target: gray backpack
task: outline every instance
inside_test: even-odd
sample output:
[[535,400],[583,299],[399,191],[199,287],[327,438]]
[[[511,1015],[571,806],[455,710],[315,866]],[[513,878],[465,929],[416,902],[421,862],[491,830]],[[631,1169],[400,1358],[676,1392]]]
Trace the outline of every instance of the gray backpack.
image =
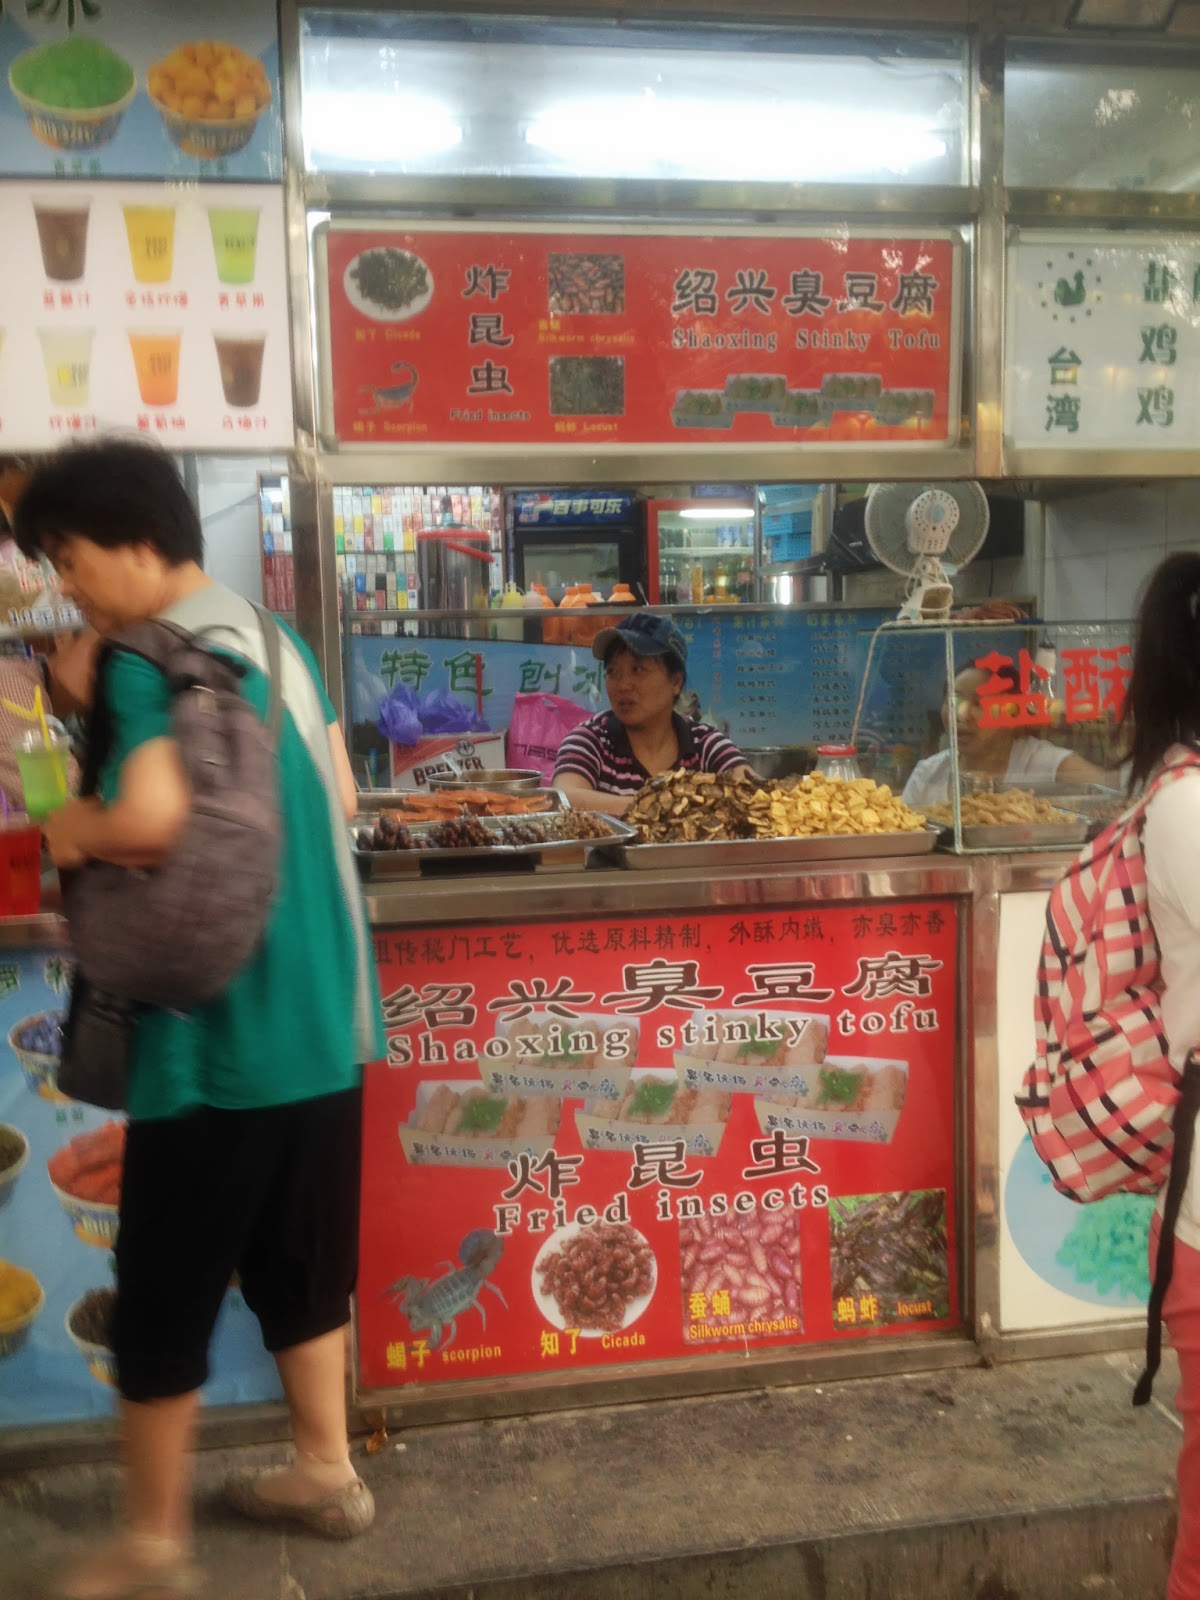
[[[70,876],[64,887],[64,905],[79,973],[93,989],[118,1000],[184,1012],[220,994],[252,958],[261,940],[275,892],[281,832],[278,792],[277,749],[282,713],[281,639],[276,619],[256,606],[265,644],[270,691],[265,721],[238,690],[245,669],[180,626],[159,619],[137,625],[107,643],[96,669],[100,687],[107,658],[116,650],[136,654],[164,673],[172,691],[172,727],[191,791],[191,808],[182,834],[161,867],[143,870],[96,862]],[[81,792],[94,794],[111,741],[111,717],[98,688]]]

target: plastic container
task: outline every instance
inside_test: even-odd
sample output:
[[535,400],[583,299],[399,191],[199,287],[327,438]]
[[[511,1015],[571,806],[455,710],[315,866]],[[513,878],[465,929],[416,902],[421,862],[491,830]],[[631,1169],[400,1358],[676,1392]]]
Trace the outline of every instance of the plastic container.
[[825,744],[817,747],[816,773],[831,779],[843,781],[853,781],[861,778],[862,774],[857,761],[857,748],[850,744]]
[[35,915],[40,907],[42,836],[40,828],[30,823],[24,815],[15,814],[0,822],[0,917]]
[[30,821],[37,823],[65,804],[69,796],[68,783],[68,764],[71,746],[69,737],[61,725],[50,720],[48,744],[39,726],[27,728],[12,742],[22,783],[26,810]]
[[584,604],[580,597],[580,589],[578,585],[571,585],[567,589],[559,606],[560,618],[557,642],[563,644],[573,644],[578,642],[578,622],[573,618],[569,618],[561,614],[570,611],[578,611]]
[[[504,621],[491,624],[491,634],[494,639],[520,643],[523,637],[523,625],[519,620]],[[523,610],[526,604],[525,597],[514,582],[509,582],[496,608],[503,611]]]

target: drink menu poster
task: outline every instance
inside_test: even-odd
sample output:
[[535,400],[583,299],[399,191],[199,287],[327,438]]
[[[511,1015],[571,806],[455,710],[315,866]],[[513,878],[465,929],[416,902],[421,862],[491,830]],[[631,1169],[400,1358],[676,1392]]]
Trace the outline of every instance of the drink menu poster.
[[333,228],[318,234],[316,251],[322,296],[325,430],[343,444],[673,445],[707,452],[724,444],[945,444],[958,439],[960,248],[955,236],[707,235],[689,232],[498,231],[465,225],[456,230]]
[[662,1360],[743,1361],[748,1354],[954,1327],[959,1319],[955,1194],[956,907],[952,900],[924,899],[773,910],[376,931],[388,1056],[367,1068],[358,1334],[360,1381],[369,1389],[543,1376]]
[[280,181],[282,163],[277,21],[275,0],[206,0],[202,7],[167,3],[163,0],[13,0],[0,6],[0,175],[9,177],[162,179],[181,178],[221,181]]
[[261,185],[182,186],[49,184],[0,184],[0,236],[5,240],[5,265],[0,280],[0,449],[40,449],[114,428],[137,431],[173,449],[265,450],[290,448],[293,439],[288,309],[281,191]]

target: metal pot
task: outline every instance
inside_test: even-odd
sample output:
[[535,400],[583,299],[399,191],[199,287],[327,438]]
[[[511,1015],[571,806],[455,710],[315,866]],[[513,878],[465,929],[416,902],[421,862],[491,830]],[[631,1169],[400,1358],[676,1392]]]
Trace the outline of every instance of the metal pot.
[[776,779],[795,775],[802,776],[812,769],[815,757],[811,748],[804,746],[766,746],[768,747],[743,748],[742,752],[751,768],[763,779]]
[[485,769],[480,771],[458,775],[448,774],[430,775],[429,784],[431,789],[480,789],[503,794],[523,794],[537,791],[542,785],[542,776],[538,771],[530,769]]

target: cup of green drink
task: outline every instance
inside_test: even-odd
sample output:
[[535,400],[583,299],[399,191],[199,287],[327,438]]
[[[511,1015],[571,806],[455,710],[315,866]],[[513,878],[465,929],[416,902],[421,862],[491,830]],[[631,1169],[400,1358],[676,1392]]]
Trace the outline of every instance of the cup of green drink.
[[50,723],[45,734],[40,726],[33,726],[23,731],[13,742],[19,773],[23,788],[26,812],[31,822],[39,823],[63,805],[68,797],[68,766],[70,751],[70,738],[60,726]]

